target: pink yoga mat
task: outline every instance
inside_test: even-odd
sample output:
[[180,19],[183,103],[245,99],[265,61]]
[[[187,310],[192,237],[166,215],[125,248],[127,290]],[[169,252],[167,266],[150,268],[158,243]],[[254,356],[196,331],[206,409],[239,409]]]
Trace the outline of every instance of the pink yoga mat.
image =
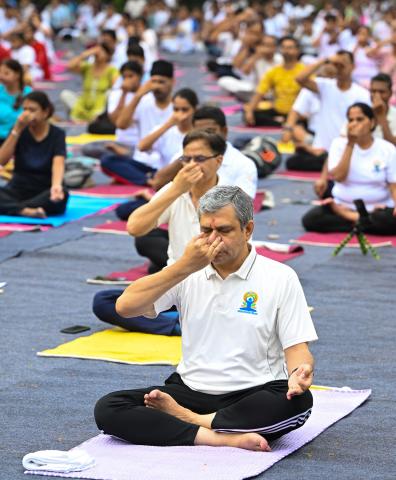
[[127,221],[113,221],[107,222],[103,224],[100,224],[94,227],[84,227],[83,230],[88,232],[97,233],[106,233],[124,235],[129,235],[126,229]]
[[281,178],[298,181],[302,181],[313,182],[319,179],[320,177],[320,172],[304,171],[300,171],[289,170],[285,171],[281,171],[277,172],[270,177],[273,178]]
[[53,76],[53,81],[56,82],[63,82],[71,80],[73,77],[72,75],[66,74],[58,74],[54,73]]
[[230,126],[229,129],[231,132],[242,133],[250,133],[267,134],[271,134],[278,133],[282,132],[280,127],[261,127],[249,126],[241,125],[239,126]]
[[235,105],[223,106],[221,108],[223,112],[226,116],[235,114],[243,110],[242,105],[238,104]]
[[236,101],[235,97],[224,95],[214,95],[216,96],[212,96],[208,97],[208,101],[213,102],[234,102]]
[[[309,232],[291,241],[300,245],[309,245],[325,247],[336,247],[347,235],[347,233],[321,233]],[[367,234],[366,236],[373,247],[390,246],[396,247],[396,236],[380,236]],[[345,246],[348,247],[360,248],[358,241],[355,237]]]
[[36,225],[17,224],[5,223],[0,223],[0,231],[6,231],[11,232],[16,231],[20,232],[27,231],[35,231],[40,230],[40,226]]
[[[75,447],[85,451],[96,460],[96,465],[84,471],[66,474],[38,471],[26,471],[25,473],[51,476],[100,480],[241,480],[255,476],[263,472],[282,459],[311,441],[333,424],[352,412],[362,404],[371,395],[371,390],[313,390],[314,404],[312,414],[304,426],[271,443],[272,452],[254,452],[228,447],[209,447],[205,446],[181,447],[161,447],[133,445],[111,436],[101,434]],[[332,431],[332,436],[342,444],[342,427]],[[299,476],[294,472],[294,479],[299,480]],[[303,455],[298,456],[303,459]]]
[[5,237],[11,234],[13,232],[9,231],[3,230],[1,231],[0,232],[0,238]]
[[204,85],[203,87],[203,91],[208,92],[221,92],[222,90],[218,85],[214,84],[215,85]]
[[97,197],[105,198],[108,197],[115,197],[124,198],[133,197],[136,192],[144,190],[150,188],[144,186],[138,185],[134,185],[131,184],[127,185],[100,185],[92,187],[79,189],[77,190],[72,190],[72,195],[79,195]]
[[40,90],[44,91],[49,90],[54,90],[58,88],[59,88],[55,83],[51,82],[46,82],[36,81],[38,82],[34,82],[33,88],[36,90]]
[[301,249],[302,250],[292,250],[287,253],[276,252],[264,247],[256,247],[256,250],[258,254],[270,259],[283,263],[294,258],[299,256],[303,254],[305,252]]
[[113,272],[106,276],[108,278],[112,279],[121,278],[125,278],[125,280],[130,281],[134,281],[147,275],[148,275],[148,264],[143,264],[136,267],[134,267],[126,271],[120,272]]

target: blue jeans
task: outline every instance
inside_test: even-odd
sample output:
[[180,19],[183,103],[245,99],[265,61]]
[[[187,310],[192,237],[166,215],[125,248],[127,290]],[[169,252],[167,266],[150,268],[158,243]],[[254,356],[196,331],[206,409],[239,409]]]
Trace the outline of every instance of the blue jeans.
[[116,312],[115,307],[116,300],[124,291],[120,289],[99,291],[95,296],[93,302],[93,312],[102,321],[113,325],[121,327],[129,331],[154,334],[169,335],[181,335],[179,322],[178,320],[179,316],[177,311],[171,311],[161,312],[154,320],[143,316],[139,316],[130,318],[123,318]]
[[114,178],[121,183],[128,184],[147,185],[147,179],[154,175],[156,169],[135,160],[130,157],[121,155],[110,154],[108,155],[104,155],[101,159],[101,167],[106,174]]

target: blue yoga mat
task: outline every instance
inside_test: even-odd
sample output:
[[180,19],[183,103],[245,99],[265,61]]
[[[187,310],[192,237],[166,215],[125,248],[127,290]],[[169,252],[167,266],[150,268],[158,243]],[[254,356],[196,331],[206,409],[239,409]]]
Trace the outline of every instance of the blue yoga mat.
[[0,223],[14,223],[40,225],[50,225],[54,227],[58,227],[64,224],[95,213],[110,206],[126,201],[126,199],[114,198],[106,198],[86,197],[78,195],[70,195],[67,206],[66,212],[62,215],[54,216],[43,219],[20,216],[14,216],[0,215]]

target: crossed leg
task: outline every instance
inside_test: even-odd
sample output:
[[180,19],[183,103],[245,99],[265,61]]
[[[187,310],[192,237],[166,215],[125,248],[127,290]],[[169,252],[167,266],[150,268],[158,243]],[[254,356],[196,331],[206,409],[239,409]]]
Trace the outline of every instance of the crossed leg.
[[219,433],[211,430],[211,425],[216,413],[204,414],[205,415],[198,414],[178,404],[170,395],[159,390],[155,389],[144,396],[144,402],[146,407],[156,409],[175,417],[182,421],[196,425],[200,427],[195,438],[194,445],[222,446],[228,446],[257,451],[271,451],[267,441],[261,435],[254,433],[233,434],[231,433]]

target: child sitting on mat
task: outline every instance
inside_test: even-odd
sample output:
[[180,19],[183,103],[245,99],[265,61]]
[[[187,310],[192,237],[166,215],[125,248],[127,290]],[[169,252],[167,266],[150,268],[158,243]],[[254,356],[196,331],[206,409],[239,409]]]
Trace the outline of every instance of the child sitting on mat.
[[57,127],[50,124],[49,119],[53,113],[53,106],[44,92],[34,91],[25,96],[22,103],[23,111],[8,137],[0,148],[0,165],[5,165],[13,156],[15,163],[14,173],[10,182],[4,187],[0,188],[0,215],[19,215],[40,218],[44,218],[48,215],[58,215],[64,213],[67,204],[68,194],[63,187],[64,166],[66,153],[65,135],[63,131]]

